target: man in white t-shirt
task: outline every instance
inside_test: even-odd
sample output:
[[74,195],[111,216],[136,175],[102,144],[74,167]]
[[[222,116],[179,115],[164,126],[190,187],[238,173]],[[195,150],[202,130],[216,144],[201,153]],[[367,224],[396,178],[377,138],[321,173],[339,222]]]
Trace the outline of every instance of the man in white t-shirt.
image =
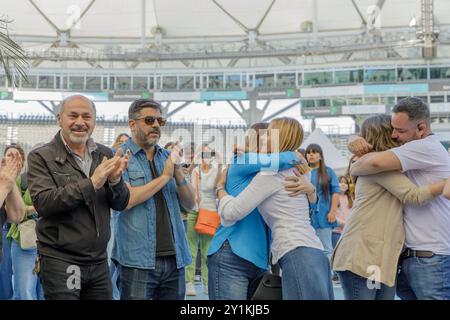
[[[361,157],[352,167],[351,171],[352,175],[368,175],[388,171],[399,170],[403,172],[419,187],[440,181],[450,176],[450,156],[438,139],[431,131],[430,122],[430,112],[428,107],[420,98],[410,97],[401,100],[393,107],[392,125],[393,129],[392,138],[401,143],[401,146],[384,152],[369,152],[372,146],[360,137],[353,137],[349,139],[349,151]],[[402,299],[408,300],[423,299],[433,299],[446,300],[450,299],[450,201],[441,196],[420,207],[404,206],[404,223],[406,236],[405,249],[400,258],[399,265],[400,271],[397,281],[397,295]]]

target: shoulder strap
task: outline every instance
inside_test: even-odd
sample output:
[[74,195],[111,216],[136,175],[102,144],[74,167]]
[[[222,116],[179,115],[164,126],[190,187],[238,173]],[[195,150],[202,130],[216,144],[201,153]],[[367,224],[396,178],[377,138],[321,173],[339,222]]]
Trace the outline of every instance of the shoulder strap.
[[199,209],[200,205],[199,199],[200,199],[199,189],[200,169],[200,167],[197,173],[194,168],[194,170],[193,172],[195,176],[196,194],[197,209]]

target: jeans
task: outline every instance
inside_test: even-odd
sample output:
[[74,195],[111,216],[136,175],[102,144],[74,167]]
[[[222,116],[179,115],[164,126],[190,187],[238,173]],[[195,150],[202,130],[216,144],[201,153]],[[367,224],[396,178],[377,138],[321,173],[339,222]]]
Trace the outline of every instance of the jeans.
[[7,230],[6,226],[3,230],[3,259],[0,265],[0,300],[9,300],[13,298],[13,286],[12,281],[13,275],[11,257],[11,241],[6,239]]
[[37,249],[31,249],[23,250],[18,242],[12,239],[11,248],[12,265],[14,276],[14,300],[43,300],[44,298],[43,290],[38,276],[33,271],[35,265],[37,254]]
[[307,247],[297,247],[284,255],[279,261],[282,272],[282,288],[283,300],[334,300],[334,294],[331,279],[331,273],[329,261],[323,251],[318,249]]
[[179,289],[180,278],[184,278],[184,268],[178,269],[177,268],[175,256],[167,256],[165,257],[156,257],[156,268],[151,270],[132,268],[119,265],[119,287],[122,300],[179,300],[181,295]]
[[110,222],[111,236],[107,246],[107,250],[108,260],[109,270],[111,278],[112,283],[113,295],[113,300],[120,300],[120,294],[119,290],[117,286],[118,273],[117,268],[115,264],[111,259],[111,255],[114,242],[115,222],[114,218],[113,213]]
[[195,272],[196,260],[198,252],[198,245],[200,241],[201,263],[201,272],[203,285],[206,286],[208,285],[208,270],[206,264],[207,254],[212,238],[211,236],[197,233],[194,229],[195,225],[197,221],[198,213],[194,211],[189,213],[188,217],[187,228],[187,238],[189,243],[190,251],[193,261],[190,265],[186,266],[186,283],[194,283],[195,279]]
[[404,259],[400,259],[399,265],[400,269],[397,282],[397,295],[403,300],[450,300],[450,256],[438,255],[434,255],[433,257],[425,258],[412,257]]
[[336,245],[340,238],[341,234],[342,233],[332,232],[332,239],[331,237],[332,243],[332,247],[333,249],[337,246]]
[[[395,296],[396,286],[390,287],[382,283],[373,283],[366,278],[360,276],[349,271],[337,271],[340,279],[343,290],[345,300],[394,300]],[[369,288],[368,284],[374,287]]]
[[315,229],[317,235],[321,241],[324,248],[325,255],[326,255],[329,260],[330,260],[331,254],[333,249],[332,242],[332,228],[317,228],[319,229]]
[[90,265],[77,265],[64,261],[58,259],[45,256],[40,256],[40,276],[46,300],[112,300],[112,288],[107,259],[100,264]]
[[249,300],[253,295],[259,283],[260,279],[266,271],[266,270],[257,267],[252,263],[240,257],[233,253],[228,241],[225,241],[221,248],[215,253],[207,257],[208,275],[209,279],[208,284],[208,292],[210,300]]

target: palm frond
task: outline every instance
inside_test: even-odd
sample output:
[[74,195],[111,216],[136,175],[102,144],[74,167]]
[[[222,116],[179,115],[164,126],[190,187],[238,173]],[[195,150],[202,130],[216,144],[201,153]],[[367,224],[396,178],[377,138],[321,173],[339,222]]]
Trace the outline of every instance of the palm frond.
[[27,81],[27,76],[28,62],[25,53],[21,47],[15,41],[10,38],[8,30],[8,25],[11,21],[4,18],[0,18],[0,64],[3,68],[6,77],[10,85],[17,86],[20,78]]

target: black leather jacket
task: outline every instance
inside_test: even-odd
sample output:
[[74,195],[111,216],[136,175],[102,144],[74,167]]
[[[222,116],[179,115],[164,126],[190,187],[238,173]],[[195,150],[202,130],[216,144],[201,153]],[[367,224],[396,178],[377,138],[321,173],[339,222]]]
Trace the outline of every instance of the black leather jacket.
[[[58,132],[51,142],[31,152],[28,157],[28,184],[33,204],[40,217],[37,224],[38,252],[42,255],[56,258],[73,263],[82,264],[93,264],[103,262],[107,257],[106,249],[110,236],[110,209],[119,210],[124,210],[128,203],[130,195],[129,190],[122,179],[116,186],[109,186],[108,182],[100,189],[95,191],[91,181],[78,166],[75,159],[66,148]],[[97,143],[97,149],[92,152],[91,176],[103,157],[111,158],[113,154],[110,148]]]

